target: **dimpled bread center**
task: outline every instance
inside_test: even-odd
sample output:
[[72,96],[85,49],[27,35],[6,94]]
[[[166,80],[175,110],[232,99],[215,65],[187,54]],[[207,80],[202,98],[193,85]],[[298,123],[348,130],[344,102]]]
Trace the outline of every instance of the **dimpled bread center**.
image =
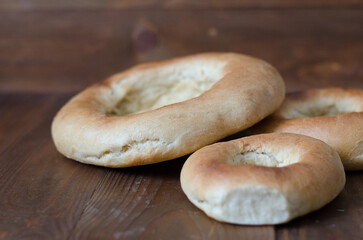
[[192,60],[188,62],[177,63],[172,65],[159,67],[147,70],[142,70],[120,81],[112,86],[114,95],[119,96],[113,102],[112,106],[108,111],[109,114],[120,116],[128,115],[158,108],[167,105],[188,100],[199,96],[203,93],[211,88],[216,82],[222,78],[224,74],[222,70],[225,64],[224,62],[207,60]]
[[298,151],[294,152],[287,150],[280,150],[276,152],[272,152],[271,150],[267,149],[259,148],[255,149],[245,148],[239,153],[234,156],[228,160],[228,164],[235,165],[253,165],[271,167],[283,167],[292,164],[299,162],[299,155]]
[[333,99],[322,98],[314,101],[309,102],[292,104],[290,108],[286,110],[283,114],[284,118],[288,119],[297,118],[308,117],[331,116],[335,116],[351,112],[360,112],[360,107],[355,105],[353,102],[349,102],[349,100],[345,100],[337,101]]

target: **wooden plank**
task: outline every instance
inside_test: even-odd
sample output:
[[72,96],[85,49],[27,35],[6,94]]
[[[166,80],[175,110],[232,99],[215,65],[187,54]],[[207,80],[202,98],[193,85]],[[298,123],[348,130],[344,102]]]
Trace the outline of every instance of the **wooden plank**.
[[[363,175],[359,172],[347,173],[347,184],[343,192],[331,203],[319,210],[285,224],[274,227],[270,226],[249,227],[220,223],[209,218],[189,202],[180,188],[179,174],[186,157],[158,164],[122,169],[111,169],[89,166],[69,160],[57,153],[50,137],[50,125],[52,116],[70,96],[41,94],[33,95],[11,93],[6,98],[0,95],[0,100],[7,99],[11,106],[20,106],[24,104],[23,112],[19,111],[9,112],[7,118],[0,118],[0,125],[9,118],[23,117],[35,125],[26,125],[29,130],[10,144],[0,155],[0,239],[138,239],[184,239],[188,238],[203,239],[282,239],[286,240],[305,239],[359,239],[363,234],[363,209],[361,203],[363,199]],[[25,101],[35,104],[41,101],[50,103],[50,107],[39,110],[38,115],[29,113],[34,109],[25,107]],[[0,112],[8,106],[0,104]],[[239,133],[233,137],[240,137],[244,134]],[[18,134],[15,130],[7,134]],[[5,131],[0,128],[0,135]],[[40,117],[41,121],[34,121]]]
[[89,85],[137,63],[165,59],[176,56],[209,51],[231,51],[249,54],[267,60],[281,72],[290,90],[323,86],[337,86],[362,87],[363,37],[362,25],[363,19],[363,10],[251,10],[219,11],[215,10],[193,11],[71,11],[22,13],[21,17],[16,13],[0,13],[0,87],[1,91],[33,91],[56,92],[79,91]]
[[[1,117],[0,128],[0,155],[10,145],[15,141],[23,137],[36,126],[43,121],[43,117],[39,117],[46,114],[55,105],[56,96],[52,96],[48,94],[40,94],[36,95],[32,94],[25,94],[27,93],[20,94],[2,93],[0,96],[0,113]],[[33,116],[40,116],[36,118]],[[30,122],[29,119],[33,119]]]
[[195,239],[237,239],[243,235],[243,239],[259,239],[263,240],[274,239],[274,228],[270,226],[257,227],[239,226],[217,222],[209,218],[190,203],[181,190],[179,179],[180,172],[185,158],[181,158],[173,161],[147,166],[124,169],[111,169],[96,190],[76,227],[72,233],[71,238],[78,239],[88,239],[92,238],[101,239]]
[[363,200],[363,184],[362,182],[363,176],[361,172],[347,172],[347,180],[345,188],[337,198],[321,209],[306,216],[297,219],[287,224],[277,226],[277,239],[287,240],[298,239],[304,240],[315,239],[338,239],[343,240],[360,239],[363,235],[363,208],[362,204]]
[[[363,55],[362,10],[244,10],[226,11],[210,10],[192,11],[176,10],[151,12],[137,9],[133,11],[73,11],[35,12],[11,13],[0,12],[0,102],[0,239],[78,239],[107,238],[120,239],[134,238],[161,239],[193,238],[202,239],[359,239],[363,234],[363,181],[361,172],[347,174],[347,186],[339,197],[322,209],[286,224],[273,227],[248,227],[219,223],[207,217],[187,200],[180,188],[179,173],[185,158],[155,165],[124,169],[107,169],[83,165],[66,159],[56,152],[50,137],[50,122],[55,113],[70,95],[36,94],[25,94],[20,91],[51,92],[73,92],[135,63],[156,60],[204,51],[238,51],[266,59],[278,68],[286,80],[288,90],[316,87],[339,86],[363,88],[363,74],[362,69]],[[155,40],[143,37],[145,32]],[[244,133],[238,133],[233,137],[242,137]]]
[[[50,138],[50,123],[53,116],[65,99],[63,98],[52,104],[52,111],[45,110],[39,115],[14,115],[13,117],[26,117],[29,122],[41,117],[43,121],[35,122],[34,128],[20,139],[9,146],[0,156],[0,239],[65,239],[77,221],[103,174],[102,169],[79,164],[65,159],[57,153]],[[35,103],[38,97],[34,97],[35,102],[26,97],[21,100]],[[21,99],[21,94],[16,96]],[[27,111],[32,112],[30,107]]]
[[[24,107],[22,115],[30,122],[35,122],[34,126],[28,126],[31,130],[24,134],[21,139],[12,143],[0,156],[0,239],[18,239],[25,238],[48,239],[62,239],[75,238],[79,239],[108,238],[120,239],[138,237],[151,239],[169,239],[174,236],[180,236],[180,239],[190,236],[213,239],[224,239],[228,237],[244,236],[248,239],[273,239],[274,232],[272,227],[262,227],[258,229],[251,227],[240,227],[216,222],[207,217],[187,200],[181,190],[179,182],[179,173],[185,158],[155,165],[124,169],[110,169],[88,166],[68,160],[57,153],[50,138],[50,125],[52,117],[66,99],[62,97],[56,101],[51,101],[55,97],[51,95],[39,95],[7,94],[8,104],[14,106],[13,102],[30,102],[35,104],[39,98],[44,100],[44,96],[48,96],[51,110],[45,109],[37,115],[27,113],[33,109]],[[22,112],[11,112],[5,120],[10,117],[17,118]],[[43,117],[39,123],[34,121],[39,115]],[[0,105],[0,112],[4,109],[6,105]]]
[[200,1],[188,0],[175,0],[171,1],[165,0],[121,0],[106,0],[102,1],[92,0],[80,0],[74,1],[70,0],[60,1],[34,0],[30,2],[26,0],[0,0],[0,10],[15,11],[43,10],[86,9],[94,9],[98,10],[103,9],[126,9],[124,10],[145,9],[227,9],[266,8],[349,8],[362,8],[363,4],[363,0],[349,0],[345,1],[341,0],[321,0],[317,1],[311,0],[300,0],[296,1],[284,0],[272,0],[268,1],[258,0],[252,1],[254,0],[226,0],[222,1],[216,0],[204,0]]

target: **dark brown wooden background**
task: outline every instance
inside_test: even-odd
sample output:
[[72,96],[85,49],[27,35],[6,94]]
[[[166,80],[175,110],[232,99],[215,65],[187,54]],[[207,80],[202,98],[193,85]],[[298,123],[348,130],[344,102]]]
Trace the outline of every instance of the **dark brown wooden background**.
[[363,239],[363,177],[361,172],[347,172],[347,183],[343,192],[331,203],[320,210],[282,225],[257,227],[223,224],[208,218],[187,200],[180,188],[179,175],[185,157],[164,163],[141,167],[122,169],[109,169],[85,165],[66,159],[56,152],[50,137],[50,123],[57,110],[74,94],[87,86],[108,76],[138,63],[209,51],[232,51],[248,54],[267,60],[279,70],[285,79],[288,91],[319,87],[340,86],[356,88],[363,88],[363,1],[353,0],[292,1],[288,0],[228,0],[222,1],[164,0],[130,0],[120,1],[72,0],[60,1],[38,0],[0,0],[0,239],[286,239]]

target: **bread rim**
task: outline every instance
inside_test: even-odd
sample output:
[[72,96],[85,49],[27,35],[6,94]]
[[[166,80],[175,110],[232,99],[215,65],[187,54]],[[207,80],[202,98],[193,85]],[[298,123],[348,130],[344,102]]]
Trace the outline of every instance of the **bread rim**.
[[217,143],[198,150],[189,157],[183,166],[180,177],[182,189],[190,201],[209,216],[219,221],[237,224],[254,225],[281,224],[320,208],[335,198],[343,189],[345,182],[345,175],[343,167],[337,152],[327,144],[317,139],[302,135],[287,133],[272,133],[268,134],[255,135],[226,142]]
[[[55,145],[59,152],[69,158],[85,163],[111,167],[125,167],[148,164],[169,160],[188,154],[204,146],[251,126],[276,110],[283,100],[285,92],[283,80],[277,71],[270,65],[262,60],[236,53],[205,53],[158,62],[139,65],[128,70],[112,76],[108,79],[92,86],[83,91],[70,100],[56,115],[52,124],[52,135]],[[208,63],[212,63],[216,66],[222,66],[220,71],[221,77],[211,88],[200,95],[191,99],[150,110],[124,116],[115,116],[108,113],[122,98],[136,84],[143,84],[144,78],[155,76],[164,71],[176,71],[182,72],[201,67]]]
[[[312,89],[290,93],[287,94],[285,99],[279,109],[270,116],[252,128],[250,132],[257,133],[282,132],[288,132],[307,135],[324,141],[335,149],[339,154],[346,170],[363,170],[363,90],[358,89],[338,88],[324,88],[322,89]],[[341,109],[344,113],[334,116],[324,116],[289,118],[285,116],[289,114],[307,103],[312,103],[317,105],[332,106],[339,104]]]

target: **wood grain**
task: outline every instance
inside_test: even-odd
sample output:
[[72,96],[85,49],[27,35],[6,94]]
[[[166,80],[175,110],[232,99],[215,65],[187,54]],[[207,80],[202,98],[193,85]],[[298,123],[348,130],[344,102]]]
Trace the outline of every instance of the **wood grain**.
[[[28,94],[21,94],[23,95],[8,93],[0,94],[1,121],[0,148],[0,154],[16,141],[19,141],[43,121],[43,115],[48,115],[54,111],[54,105],[57,99],[56,96],[49,94],[40,94],[36,95]],[[65,95],[69,97],[72,95]]]
[[329,204],[321,209],[302,218],[299,218],[287,224],[283,225],[277,227],[277,239],[287,240],[296,239],[319,239],[324,235],[323,239],[341,239],[339,240],[360,239],[363,235],[363,209],[362,205],[363,197],[363,185],[359,184],[357,186],[357,181],[361,181],[363,177],[361,172],[348,172],[346,186],[339,196]]
[[25,12],[19,17],[18,13],[0,13],[0,88],[3,91],[68,92],[79,91],[91,84],[138,63],[152,61],[201,52],[214,51],[233,51],[252,55],[266,60],[275,66],[282,74],[289,89],[293,90],[323,85],[361,87],[363,75],[362,65],[363,59],[363,10],[298,10],[237,10],[228,12],[215,10],[191,11],[67,11],[53,12]]
[[[248,54],[267,60],[279,70],[285,79],[288,91],[318,87],[340,86],[345,87],[363,88],[363,0],[335,0],[305,1],[273,0],[269,1],[233,0],[218,1],[164,0],[117,1],[75,0],[56,1],[40,0],[0,0],[0,227],[0,239],[262,239],[300,240],[323,239],[363,239],[363,176],[361,172],[347,172],[347,183],[342,193],[328,205],[315,212],[278,226],[240,226],[213,221],[190,203],[181,190],[179,176],[185,157],[153,165],[122,169],[110,169],[81,164],[68,159],[57,153],[50,136],[50,126],[53,116],[70,97],[87,86],[135,64],[208,51],[230,51]],[[224,140],[243,137],[246,133],[240,132]]]
[[[261,227],[257,233],[254,227],[242,227],[215,222],[207,217],[187,200],[180,187],[179,178],[180,171],[185,158],[181,158],[169,162],[153,165],[129,169],[109,170],[99,187],[95,192],[72,234],[72,238],[79,239],[89,239],[93,237],[100,239],[126,239],[130,237],[140,239],[213,239],[234,239],[242,235],[247,239],[273,239],[274,233],[273,227]],[[99,231],[99,229],[109,229],[106,231]]]
[[[179,174],[186,157],[158,164],[124,169],[109,169],[81,164],[67,159],[56,152],[50,136],[50,124],[53,116],[60,107],[71,95],[54,95],[48,94],[0,93],[1,104],[0,112],[15,106],[19,110],[7,112],[6,117],[0,117],[0,127],[5,123],[9,124],[10,119],[24,118],[23,134],[19,135],[17,128],[0,129],[0,136],[5,131],[11,140],[8,145],[0,154],[0,239],[240,239],[281,239],[285,240],[306,239],[359,239],[363,234],[363,206],[363,175],[359,172],[348,173],[346,186],[343,192],[331,203],[317,211],[282,225],[253,227],[220,223],[209,218],[190,203],[182,192],[179,181]],[[39,108],[34,115],[34,108],[28,107],[31,103],[38,105],[45,104],[44,108]],[[242,132],[228,138],[243,137]],[[2,138],[0,142],[2,145],[6,139]],[[34,122],[28,126],[26,122]],[[12,135],[19,137],[13,139]]]
[[[0,197],[0,239],[66,239],[86,204],[93,192],[95,187],[102,177],[101,169],[84,166],[62,158],[58,155],[50,138],[50,122],[52,117],[64,101],[64,97],[52,104],[51,111],[44,111],[39,115],[28,115],[28,112],[32,112],[32,108],[24,109],[28,121],[41,117],[41,121],[35,124],[34,128],[24,135],[22,139],[11,144],[0,156]],[[35,103],[39,97],[49,101],[54,97],[48,95],[48,100],[41,96],[33,96],[34,101],[29,99],[29,94],[23,98],[18,94],[8,99],[8,104],[12,106],[14,99],[18,102],[22,100],[24,104],[29,101]],[[7,115],[14,119],[22,115]]]
[[363,4],[362,0],[297,0],[293,1],[287,0],[268,0],[270,1],[258,0],[253,1],[249,0],[225,0],[221,1],[217,0],[201,0],[197,1],[193,0],[136,0],[105,0],[101,1],[93,0],[68,0],[60,1],[38,0],[26,1],[28,0],[0,0],[0,10],[14,11],[55,10],[93,9],[120,9],[124,10],[145,9],[204,9],[209,8],[222,9],[226,9],[267,8],[349,8],[362,8]]

